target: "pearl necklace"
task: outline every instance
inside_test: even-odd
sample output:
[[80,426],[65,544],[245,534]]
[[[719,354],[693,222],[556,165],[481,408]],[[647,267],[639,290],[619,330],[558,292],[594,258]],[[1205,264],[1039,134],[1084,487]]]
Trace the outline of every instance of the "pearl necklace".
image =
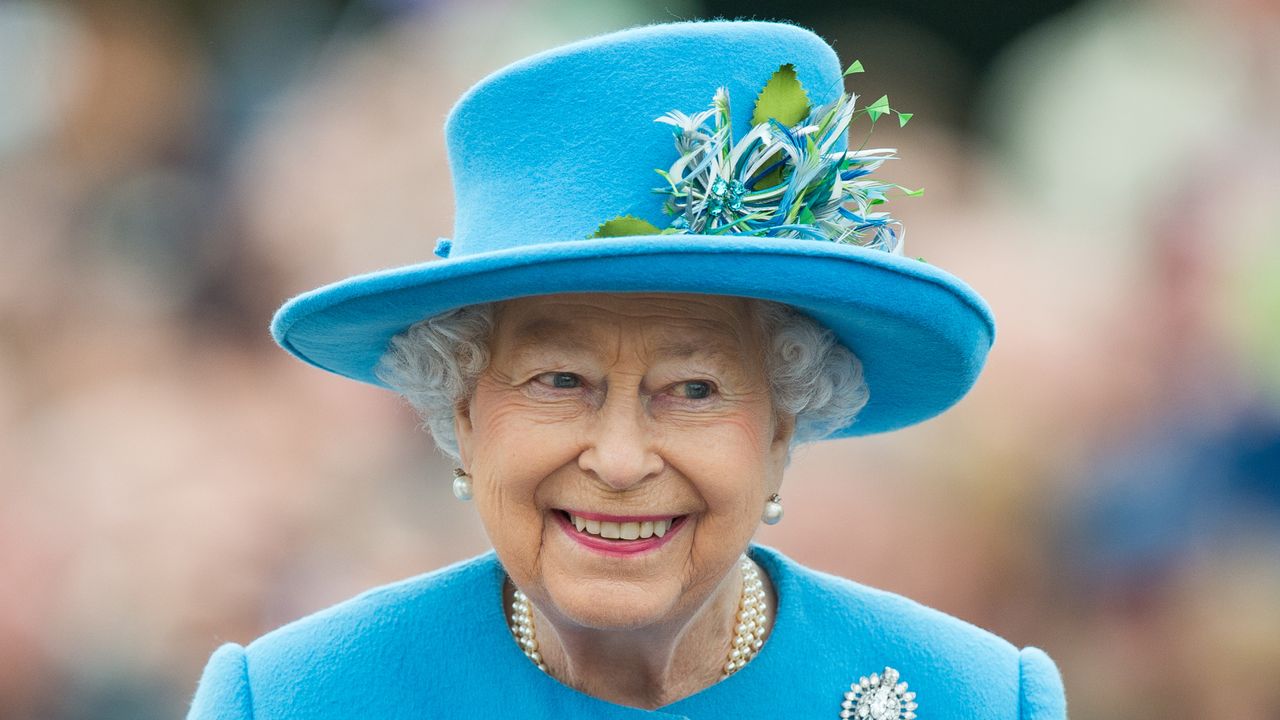
[[[734,636],[723,670],[723,676],[727,677],[743,667],[755,657],[763,646],[768,620],[768,613],[766,596],[757,566],[748,557],[742,556],[739,565],[743,578],[743,587],[737,614]],[[511,630],[516,641],[526,655],[541,671],[548,672],[542,658],[536,636],[531,608],[528,598],[521,590],[515,589],[512,611]]]

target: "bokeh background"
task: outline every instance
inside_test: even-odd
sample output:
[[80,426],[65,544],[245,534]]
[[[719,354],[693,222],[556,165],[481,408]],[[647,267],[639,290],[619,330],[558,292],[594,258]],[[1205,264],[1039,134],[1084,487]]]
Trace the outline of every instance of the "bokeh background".
[[396,397],[304,366],[270,344],[269,316],[288,295],[358,272],[423,260],[453,220],[441,125],[453,101],[470,85],[511,60],[573,39],[648,22],[716,16],[791,19],[813,27],[866,69],[849,88],[916,114],[907,128],[880,122],[876,142],[901,148],[886,176],[928,193],[894,202],[908,229],[907,252],[961,275],[991,301],[1000,329],[987,371],[967,399],[938,419],[887,436],[831,442],[799,451],[785,485],[787,520],[758,537],[813,566],[905,594],[1052,655],[1063,670],[1073,718],[1280,718],[1280,9],[1274,0],[787,2],[539,0],[108,0],[67,3],[0,1],[0,719],[180,718],[209,653],[224,640],[243,641],[375,585],[423,572],[488,548],[477,519],[450,496],[450,468]]

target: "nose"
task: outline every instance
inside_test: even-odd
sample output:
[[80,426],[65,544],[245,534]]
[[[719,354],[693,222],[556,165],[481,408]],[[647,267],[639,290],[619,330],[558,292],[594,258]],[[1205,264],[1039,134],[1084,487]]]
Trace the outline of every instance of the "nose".
[[609,392],[593,426],[588,444],[578,459],[579,467],[612,489],[622,491],[660,473],[665,464],[657,449],[644,405],[639,398],[621,399],[613,392]]

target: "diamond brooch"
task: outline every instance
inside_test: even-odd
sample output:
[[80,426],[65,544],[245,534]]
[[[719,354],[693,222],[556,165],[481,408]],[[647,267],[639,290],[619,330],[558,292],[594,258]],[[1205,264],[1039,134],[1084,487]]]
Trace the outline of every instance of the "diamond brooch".
[[885,666],[883,674],[872,673],[869,677],[864,676],[850,686],[850,690],[845,693],[840,716],[843,720],[914,720],[916,716],[916,693],[907,691],[907,682],[899,682],[899,672],[893,668]]

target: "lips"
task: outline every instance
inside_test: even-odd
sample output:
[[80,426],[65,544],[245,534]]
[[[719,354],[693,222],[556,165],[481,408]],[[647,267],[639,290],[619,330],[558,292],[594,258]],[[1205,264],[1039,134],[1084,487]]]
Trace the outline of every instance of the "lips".
[[557,510],[553,513],[570,538],[589,548],[611,554],[630,554],[657,548],[671,538],[684,522],[686,515],[617,516],[581,511]]
[[646,539],[654,536],[663,537],[677,517],[675,516],[658,519],[638,521],[634,520],[626,521],[603,520],[585,517],[574,513],[567,513],[576,530],[607,539],[624,540]]

